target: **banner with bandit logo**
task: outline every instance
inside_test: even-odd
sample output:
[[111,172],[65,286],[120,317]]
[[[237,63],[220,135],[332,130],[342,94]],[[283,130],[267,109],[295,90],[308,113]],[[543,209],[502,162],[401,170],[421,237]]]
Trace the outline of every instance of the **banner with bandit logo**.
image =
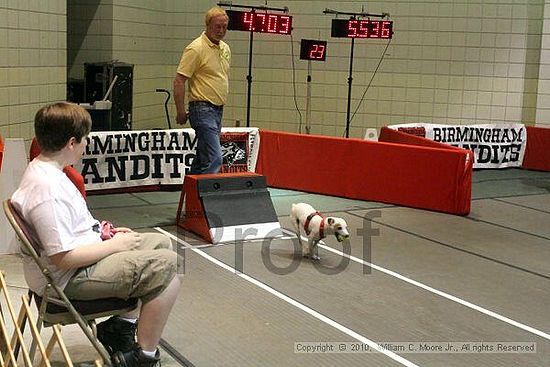
[[408,124],[390,125],[389,128],[411,134],[427,138],[435,141],[470,150],[474,152],[474,168],[495,168],[518,167],[522,165],[526,147],[527,136],[525,126],[521,124],[504,123],[500,124],[458,125],[446,125],[423,123],[412,123]]
[[249,133],[245,132],[244,133],[230,132],[223,132],[220,137],[220,141],[221,145],[223,162],[220,171],[221,173],[234,172],[248,172],[248,161],[250,144],[249,143]]
[[[83,156],[80,161],[75,167],[83,176],[87,190],[115,189],[140,186],[182,184],[184,175],[188,172],[195,156],[196,142],[194,129],[184,129],[162,130],[91,132],[88,138],[88,143]],[[255,128],[223,128],[220,140],[222,145],[223,165],[221,172],[254,172],[256,164],[259,145],[259,130]]]

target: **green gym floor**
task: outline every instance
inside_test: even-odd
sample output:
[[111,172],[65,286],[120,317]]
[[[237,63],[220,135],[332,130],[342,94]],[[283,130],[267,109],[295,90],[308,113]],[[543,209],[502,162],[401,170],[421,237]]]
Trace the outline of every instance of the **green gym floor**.
[[[505,169],[475,171],[473,176],[471,213],[463,217],[374,202],[359,201],[286,190],[269,189],[285,237],[271,241],[250,241],[240,245],[232,243],[209,246],[196,236],[174,226],[180,192],[160,192],[89,196],[88,201],[95,217],[143,231],[159,231],[172,235],[184,260],[182,290],[164,332],[162,342],[163,366],[316,366],[549,366],[550,353],[550,172]],[[290,204],[305,201],[324,213],[345,218],[350,230],[349,255],[342,254],[342,244],[328,237],[320,249],[321,262],[314,263],[294,253],[294,239],[289,218]],[[25,283],[21,272],[20,259],[14,255],[0,256],[0,267],[5,273],[13,299],[25,292]],[[87,363],[96,356],[78,328],[64,327],[64,334],[73,360]],[[375,343],[384,347],[375,351]]]

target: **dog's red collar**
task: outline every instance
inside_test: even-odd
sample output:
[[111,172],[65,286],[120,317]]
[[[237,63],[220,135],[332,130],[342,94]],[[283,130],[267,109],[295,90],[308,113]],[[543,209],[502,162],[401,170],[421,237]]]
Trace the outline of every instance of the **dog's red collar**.
[[306,235],[309,235],[311,232],[310,228],[309,230],[309,225],[312,218],[318,215],[322,218],[321,223],[320,221],[319,233],[320,239],[325,238],[324,231],[325,221],[325,217],[320,212],[316,211],[308,215],[304,224],[304,228]]

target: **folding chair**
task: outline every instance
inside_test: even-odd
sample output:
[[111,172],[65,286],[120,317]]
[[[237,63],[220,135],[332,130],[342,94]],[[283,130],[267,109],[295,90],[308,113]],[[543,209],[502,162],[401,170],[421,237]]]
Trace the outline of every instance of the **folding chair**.
[[[109,354],[97,338],[97,331],[95,325],[96,318],[122,314],[137,308],[138,299],[134,298],[126,300],[115,298],[109,298],[86,301],[69,300],[63,291],[53,279],[47,267],[39,256],[41,245],[34,233],[8,198],[3,204],[5,214],[22,244],[21,249],[24,255],[31,257],[39,268],[46,279],[48,284],[45,294],[40,296],[29,290],[30,297],[34,297],[39,311],[37,325],[38,331],[43,326],[47,327],[56,324],[66,325],[77,323],[102,358],[105,364],[111,365]],[[31,347],[31,358],[33,358],[36,347],[33,343]]]
[[[23,365],[30,367],[34,366],[45,367],[52,367],[51,359],[54,347],[58,346],[62,357],[67,367],[74,367],[73,363],[61,334],[60,325],[58,324],[52,326],[52,333],[46,345],[38,330],[32,313],[28,296],[24,294],[21,298],[22,303],[19,313],[16,317],[15,308],[10,296],[3,272],[0,270],[0,292],[3,296],[4,302],[7,308],[9,317],[5,320],[0,308],[0,366],[5,367],[18,367],[17,356],[21,350],[23,357]],[[25,336],[21,328],[22,320],[29,320],[30,332],[31,340],[36,343],[41,359],[39,364],[35,364],[31,358],[25,340]],[[8,325],[13,326],[13,333],[9,344]],[[101,360],[95,359],[95,365],[101,367],[102,365]],[[15,351],[11,346],[19,348]]]

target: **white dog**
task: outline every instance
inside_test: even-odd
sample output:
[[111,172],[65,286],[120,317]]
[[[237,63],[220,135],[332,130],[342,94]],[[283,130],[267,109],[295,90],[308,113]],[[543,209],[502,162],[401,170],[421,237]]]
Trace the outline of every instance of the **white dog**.
[[[304,203],[292,204],[290,216],[296,231],[297,236],[302,247],[302,253],[304,257],[309,257],[314,260],[319,260],[317,243],[327,235],[334,234],[340,243],[345,239],[349,238],[349,233],[347,229],[347,225],[344,219],[336,217],[325,217],[319,212],[314,209],[311,205]],[[301,236],[302,231],[308,239],[307,243],[302,243]]]

